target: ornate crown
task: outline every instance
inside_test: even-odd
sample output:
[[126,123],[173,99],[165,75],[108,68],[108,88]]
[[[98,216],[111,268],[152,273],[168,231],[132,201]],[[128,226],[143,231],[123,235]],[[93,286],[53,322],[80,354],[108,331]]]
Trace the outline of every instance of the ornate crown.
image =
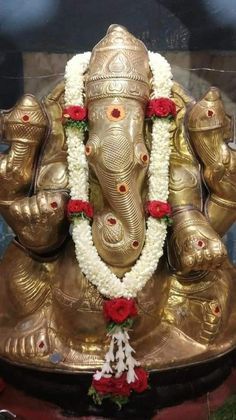
[[86,90],[87,101],[107,97],[124,97],[136,99],[143,101],[147,101],[149,97],[149,68],[148,53],[146,48],[143,43],[128,32],[126,28],[118,25],[111,25],[108,30],[106,35],[93,49],[89,66],[89,72],[87,77]]

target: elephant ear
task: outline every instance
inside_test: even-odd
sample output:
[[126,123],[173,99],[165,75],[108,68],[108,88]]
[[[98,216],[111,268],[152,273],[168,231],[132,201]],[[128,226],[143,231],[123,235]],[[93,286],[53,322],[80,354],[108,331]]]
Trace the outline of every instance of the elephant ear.
[[42,190],[47,190],[68,191],[68,181],[67,158],[67,150],[64,129],[62,123],[62,117],[64,105],[64,95],[65,85],[63,80],[44,98],[42,102],[46,113],[50,122],[50,128],[49,133],[42,148],[39,161],[35,185],[35,192]]
[[176,82],[174,82],[172,89],[172,98],[176,105],[177,113],[176,117],[173,121],[171,127],[172,137],[171,135],[172,141],[171,145],[172,149],[172,158],[183,163],[189,164],[196,163],[197,159],[196,158],[193,150],[188,140],[186,133],[186,117],[189,111],[195,103],[194,99],[190,95],[181,85]]

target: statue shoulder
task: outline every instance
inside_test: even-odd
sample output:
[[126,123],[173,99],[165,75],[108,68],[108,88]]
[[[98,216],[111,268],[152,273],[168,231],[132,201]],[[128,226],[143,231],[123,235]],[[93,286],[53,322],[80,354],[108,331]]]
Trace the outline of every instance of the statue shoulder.
[[181,109],[185,109],[193,106],[195,102],[194,98],[191,95],[183,86],[178,83],[179,82],[174,81],[172,88],[172,95],[173,99],[175,102],[177,107]]

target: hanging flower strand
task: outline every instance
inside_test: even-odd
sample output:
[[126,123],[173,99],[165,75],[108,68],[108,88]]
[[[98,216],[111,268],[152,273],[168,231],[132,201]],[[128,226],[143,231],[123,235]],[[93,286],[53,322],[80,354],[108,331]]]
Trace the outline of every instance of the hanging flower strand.
[[106,299],[104,303],[104,316],[107,321],[107,332],[110,342],[103,366],[94,375],[89,392],[95,403],[101,404],[103,400],[108,398],[115,402],[120,407],[127,402],[131,392],[144,392],[148,386],[148,374],[134,357],[135,351],[130,344],[129,330],[133,325],[137,310],[135,300],[136,296],[144,287],[155,271],[163,251],[171,210],[167,202],[169,192],[168,187],[170,144],[170,118],[174,117],[176,113],[175,106],[171,99],[172,76],[170,67],[166,60],[159,54],[149,52],[149,62],[153,77],[153,90],[155,98],[149,102],[146,117],[152,119],[152,147],[148,172],[149,187],[148,198],[145,208],[148,215],[145,243],[141,255],[130,271],[121,279],[116,276],[101,259],[93,243],[90,223],[92,215],[89,199],[88,164],[84,144],[84,130],[81,125],[87,115],[83,106],[84,90],[84,75],[89,63],[90,53],[79,54],[71,59],[67,64],[65,77],[66,81],[65,96],[66,109],[64,111],[68,151],[68,158],[69,180],[71,199],[68,206],[68,214],[73,223],[72,228],[72,234],[75,245],[76,257],[81,270],[88,279]]

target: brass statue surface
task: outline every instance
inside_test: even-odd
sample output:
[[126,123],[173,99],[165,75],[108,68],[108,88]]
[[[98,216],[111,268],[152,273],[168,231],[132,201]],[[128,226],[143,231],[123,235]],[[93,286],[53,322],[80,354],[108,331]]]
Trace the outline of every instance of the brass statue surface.
[[[75,257],[74,245],[69,234],[69,224],[65,215],[65,209],[69,196],[66,143],[62,120],[64,104],[64,83],[62,82],[41,102],[27,93],[12,109],[1,112],[1,137],[9,146],[9,151],[0,159],[0,212],[17,236],[5,252],[0,269],[1,294],[0,299],[0,357],[15,363],[40,369],[75,372],[101,367],[107,346],[105,323],[102,313],[103,298],[82,273]],[[236,346],[236,289],[233,270],[228,259],[222,237],[236,219],[236,154],[227,144],[232,137],[232,121],[224,109],[219,90],[213,86],[200,101],[196,102],[175,82],[172,89],[172,98],[176,103],[177,115],[171,126],[171,151],[169,185],[170,193],[169,200],[173,209],[173,224],[169,231],[165,253],[154,274],[138,297],[138,315],[132,337],[139,361],[147,369],[164,369],[186,365],[212,359],[229,351]],[[146,47],[123,27],[112,25],[107,34],[93,49],[86,79],[85,98],[89,112],[89,133],[86,145],[89,149],[90,182],[91,200],[96,210],[92,228],[93,240],[100,256],[117,276],[122,277],[132,266],[140,255],[145,239],[145,224],[144,205],[147,194],[147,162],[140,159],[144,154],[148,156],[151,146],[149,124],[144,121],[145,107],[150,94],[150,72]],[[122,111],[120,121],[114,121],[107,110],[115,105]],[[120,183],[129,184],[130,195],[123,195],[113,189]],[[136,239],[140,245],[135,249],[129,245]]]

